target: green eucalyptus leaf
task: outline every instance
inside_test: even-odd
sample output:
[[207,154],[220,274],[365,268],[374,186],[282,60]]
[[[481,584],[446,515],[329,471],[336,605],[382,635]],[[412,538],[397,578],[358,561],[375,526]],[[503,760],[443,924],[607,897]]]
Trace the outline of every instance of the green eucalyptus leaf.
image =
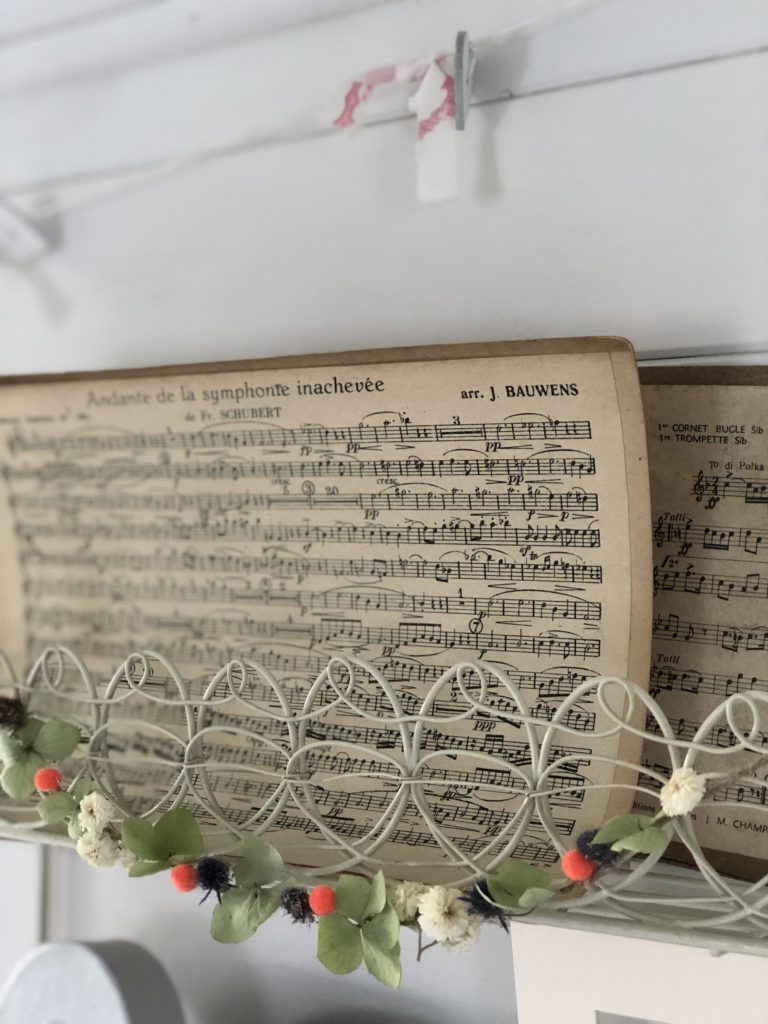
[[7,764],[17,759],[19,755],[25,752],[26,748],[12,735],[8,733],[0,731],[0,761]]
[[42,820],[47,824],[55,824],[60,822],[71,815],[77,809],[77,801],[69,792],[55,792],[44,796],[40,801],[37,807],[38,812]]
[[259,927],[274,911],[279,903],[280,894],[251,888],[234,888],[223,894],[221,903],[214,910],[211,923],[211,935],[218,942],[230,944],[242,942],[254,934]]
[[337,974],[346,974],[355,970],[363,960],[363,942],[360,928],[338,913],[322,916],[318,921],[317,958],[331,972]]
[[513,894],[507,891],[497,880],[495,876],[489,876],[487,880],[488,890],[493,902],[508,910],[513,911],[518,910],[518,902],[522,893]]
[[383,873],[380,869],[371,880],[371,885],[369,901],[364,911],[364,918],[371,918],[383,912],[387,901],[386,884]]
[[519,897],[518,906],[523,911],[530,911],[552,898],[556,894],[551,889],[534,887],[530,887]]
[[34,751],[24,751],[12,762],[6,765],[0,777],[0,787],[12,798],[18,800],[27,799],[34,791],[34,777],[38,769],[43,767],[44,762]]
[[69,837],[73,840],[77,841],[80,837],[80,818],[79,811],[77,811],[70,817],[67,828]]
[[372,893],[372,887],[368,879],[354,875],[344,874],[340,878],[335,888],[335,908],[337,913],[356,922],[361,922],[364,918]]
[[51,720],[42,725],[32,741],[32,748],[47,761],[62,761],[71,755],[77,747],[81,736],[80,729],[73,724],[60,720]]
[[14,734],[14,738],[24,747],[31,747],[43,726],[43,722],[36,718],[28,717],[25,722]]
[[637,853],[648,854],[663,851],[670,841],[665,831],[657,826],[652,826],[619,839],[613,843],[611,849],[618,852],[626,850]]
[[271,917],[281,904],[282,886],[275,886],[268,889],[260,888],[258,897],[259,907],[260,924],[265,922],[270,917]]
[[97,790],[96,784],[92,778],[85,777],[80,779],[71,786],[69,791],[78,803],[92,792]]
[[161,839],[148,821],[138,818],[129,818],[124,821],[121,828],[123,845],[134,854],[141,861],[166,862],[173,851]]
[[386,986],[395,989],[399,988],[401,977],[401,970],[399,945],[389,949],[383,949],[376,945],[369,942],[363,932],[363,951],[364,961],[369,973]]
[[363,924],[362,931],[364,939],[369,943],[383,950],[390,950],[396,945],[399,935],[400,922],[393,908],[387,905],[383,911]]
[[167,860],[157,861],[152,861],[136,860],[130,867],[128,873],[130,877],[142,877],[158,873],[169,869],[170,865]]
[[234,875],[239,885],[246,886],[262,886],[270,884],[282,878],[284,871],[284,866],[282,858],[278,851],[259,836],[252,835],[247,837],[243,842],[240,853],[241,858],[234,867]]
[[497,890],[503,890],[508,894],[513,897],[516,904],[522,894],[529,888],[549,888],[549,878],[545,872],[522,861],[510,859],[503,864],[497,874],[493,877]]
[[192,858],[199,858],[203,852],[203,841],[197,820],[190,811],[182,807],[177,807],[165,813],[156,823],[154,827],[154,833],[158,842],[162,843],[167,851],[167,855],[176,855]]
[[625,814],[611,819],[603,825],[591,841],[592,844],[609,844],[642,830],[650,825],[652,818],[643,815]]

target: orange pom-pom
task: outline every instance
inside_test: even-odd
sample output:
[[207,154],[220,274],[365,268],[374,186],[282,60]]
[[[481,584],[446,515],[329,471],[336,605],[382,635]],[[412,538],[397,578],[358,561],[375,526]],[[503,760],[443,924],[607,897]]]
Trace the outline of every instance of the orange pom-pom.
[[311,909],[316,916],[321,917],[335,912],[335,894],[333,889],[327,885],[318,885],[309,893],[309,904]]
[[563,872],[568,879],[574,882],[583,882],[591,878],[597,869],[597,864],[582,855],[578,849],[571,849],[562,856],[561,863],[561,867]]
[[191,864],[181,864],[173,867],[170,872],[171,881],[176,890],[180,892],[189,892],[195,889],[198,884],[197,871],[195,865]]
[[61,789],[62,783],[62,776],[61,772],[54,768],[41,768],[35,773],[34,780],[34,785],[37,790],[42,793],[50,793],[57,792]]

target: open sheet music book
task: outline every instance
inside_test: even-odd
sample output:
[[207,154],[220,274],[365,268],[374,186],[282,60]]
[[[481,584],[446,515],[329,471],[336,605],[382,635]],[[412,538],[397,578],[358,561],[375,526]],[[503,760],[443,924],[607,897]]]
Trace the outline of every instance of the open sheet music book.
[[[706,726],[706,719],[727,697],[752,690],[768,692],[768,367],[704,367],[642,368],[641,379],[647,426],[653,525],[653,654],[650,687],[682,740],[696,740],[722,749],[723,757],[697,758],[697,770],[731,771],[733,760],[722,766],[735,737],[722,714]],[[765,817],[766,789],[740,779],[715,794],[715,808],[705,807],[695,814],[696,835],[716,868],[752,878],[763,877],[768,849],[768,824]],[[658,744],[650,742],[643,753],[645,763],[664,772],[666,765]],[[768,748],[768,715],[760,710],[754,743]],[[746,708],[735,716],[740,729],[751,720]],[[768,767],[757,770],[761,782],[768,778]],[[747,763],[756,761],[755,755],[744,755]]]
[[[17,666],[27,666],[49,644],[74,649],[104,686],[131,650],[153,650],[171,660],[200,697],[218,668],[236,657],[260,662],[281,684],[291,713],[301,714],[314,681],[333,655],[354,656],[372,665],[391,686],[402,718],[418,714],[441,674],[462,660],[503,669],[544,728],[573,688],[592,675],[617,675],[651,687],[661,701],[686,701],[683,730],[703,716],[702,693],[719,694],[729,671],[722,659],[744,657],[743,672],[764,681],[768,673],[754,669],[759,631],[739,605],[759,607],[766,583],[752,564],[726,569],[680,561],[679,543],[707,548],[711,529],[739,530],[743,559],[753,559],[750,511],[760,520],[761,473],[713,468],[705,444],[664,440],[668,395],[653,383],[646,390],[654,509],[651,515],[643,404],[632,347],[621,339],[570,339],[388,350],[201,366],[0,381],[0,645]],[[222,685],[197,754],[212,769],[205,775],[212,830],[240,829],[269,820],[269,837],[294,864],[329,864],[328,833],[355,849],[389,813],[395,791],[387,765],[408,759],[400,734],[414,725],[385,723],[395,712],[378,684],[356,681],[355,701],[368,717],[364,726],[342,706],[311,722],[299,783],[329,831],[308,827],[292,799],[275,801],[275,776],[285,770],[289,738],[276,719],[260,718]],[[481,865],[497,852],[522,806],[514,778],[530,763],[530,744],[517,723],[470,714],[457,720],[462,691],[454,678],[433,699],[422,735],[419,798],[377,844],[375,858],[391,875],[443,881],[441,843],[423,822],[429,815],[458,856]],[[599,736],[611,724],[595,700],[571,709],[547,781],[553,825],[566,838],[632,806],[632,777],[617,788],[613,761],[658,764],[658,755],[625,732]],[[152,703],[135,694],[111,707],[108,742],[123,767],[109,783],[127,809],[147,811],[176,778],[186,713],[172,704],[175,680],[157,664],[150,685],[170,703]],[[543,866],[558,859],[547,831],[532,814],[517,854]],[[708,414],[682,405],[673,423],[715,422],[711,395],[696,397]],[[757,414],[726,403],[719,422],[758,423]],[[706,594],[735,621],[695,611]],[[247,695],[257,704],[276,704],[267,680]],[[496,710],[515,707],[506,690],[490,685]],[[749,459],[766,441],[748,428]],[[244,723],[264,737],[257,745],[236,731]],[[87,700],[74,714],[92,729]],[[714,509],[739,509],[730,519],[713,519]],[[701,579],[701,593],[691,594],[691,575]]]

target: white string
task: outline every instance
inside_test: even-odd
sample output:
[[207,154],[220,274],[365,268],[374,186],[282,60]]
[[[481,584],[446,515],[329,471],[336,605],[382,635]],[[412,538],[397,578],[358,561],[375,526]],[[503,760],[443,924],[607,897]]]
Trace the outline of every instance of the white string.
[[[326,116],[328,103],[295,116],[280,126],[268,131],[248,133],[224,143],[185,150],[131,168],[111,169],[7,186],[0,197],[33,221],[42,221],[108,200],[141,186],[176,175],[190,168],[246,151],[303,141],[338,133]],[[477,59],[482,59],[482,49],[500,40],[563,19],[607,0],[570,0],[565,6],[536,15],[514,26],[470,42]],[[380,125],[413,118],[414,114],[404,105],[400,112],[368,116],[365,125]],[[89,192],[66,199],[45,194],[54,189],[81,188],[93,184]]]

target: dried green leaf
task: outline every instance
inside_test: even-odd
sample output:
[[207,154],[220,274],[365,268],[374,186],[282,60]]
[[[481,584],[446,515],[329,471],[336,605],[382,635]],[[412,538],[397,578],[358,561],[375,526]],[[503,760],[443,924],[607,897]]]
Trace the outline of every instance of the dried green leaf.
[[43,721],[33,717],[28,717],[25,722],[14,734],[14,738],[24,747],[31,747],[43,726]]
[[71,815],[77,809],[77,802],[69,792],[55,792],[44,796],[40,801],[37,807],[38,812],[42,820],[47,824],[55,824],[60,822]]
[[372,887],[368,879],[356,875],[344,874],[340,878],[335,888],[335,904],[336,912],[345,918],[349,918],[358,923],[363,921],[372,893]]
[[128,873],[130,877],[142,877],[158,873],[169,869],[170,865],[169,861],[165,860],[161,861],[150,861],[136,860],[130,867]]
[[376,945],[369,942],[363,932],[363,950],[364,962],[370,974],[387,986],[394,989],[399,988],[401,977],[400,955],[399,944],[390,949],[383,949]]
[[235,878],[240,886],[263,886],[268,885],[282,878],[284,873],[284,866],[282,858],[277,850],[259,836],[247,836],[243,842],[240,853],[241,858],[234,867]]
[[239,888],[233,888],[222,896],[222,902],[214,910],[211,923],[211,935],[218,942],[230,944],[242,942],[254,934],[261,924],[269,918],[279,904],[281,893],[270,890],[262,890]]
[[318,922],[317,955],[319,961],[331,972],[337,974],[351,973],[359,966],[363,958],[363,942],[360,928],[338,913],[334,913],[321,917]]
[[528,912],[534,909],[552,898],[555,894],[553,890],[546,888],[531,887],[524,892],[520,897],[518,903],[520,910]]
[[168,846],[157,834],[150,823],[144,819],[136,818],[129,818],[124,821],[121,828],[123,845],[134,854],[140,861],[161,862],[166,862],[173,852]]
[[371,885],[369,901],[364,911],[364,918],[371,918],[381,913],[385,908],[387,899],[386,888],[386,884],[383,872],[380,869],[371,880]]
[[627,814],[612,818],[606,822],[591,840],[592,844],[608,844],[644,829],[650,825],[652,818],[643,815]]
[[363,924],[362,929],[364,939],[368,942],[383,950],[391,950],[398,941],[400,924],[397,915],[391,906],[387,905],[383,911]]
[[167,851],[166,856],[176,855],[191,858],[197,858],[201,856],[203,851],[203,842],[199,825],[193,814],[188,810],[182,807],[177,807],[167,812],[159,818],[154,827],[154,832],[156,839]]
[[12,798],[16,800],[26,800],[34,791],[34,777],[38,769],[43,767],[44,762],[34,751],[25,750],[15,760],[6,765],[0,777],[0,787]]
[[17,759],[19,755],[25,752],[26,748],[12,735],[4,731],[0,731],[0,760],[5,764],[10,763]]
[[629,851],[644,854],[649,854],[663,851],[670,841],[668,836],[664,830],[657,826],[652,826],[619,839],[610,848],[615,851]]
[[503,864],[497,874],[488,878],[488,885],[490,893],[494,901],[507,908],[518,908],[520,898],[526,890],[533,888],[544,889],[550,889],[548,876],[545,872],[522,861],[510,859]]
[[97,787],[94,781],[91,777],[85,777],[80,779],[71,786],[69,791],[77,801],[78,803],[92,792],[97,791]]
[[77,747],[80,740],[80,731],[78,727],[70,723],[60,720],[52,720],[42,724],[31,743],[34,750],[47,762],[64,760],[72,754]]

